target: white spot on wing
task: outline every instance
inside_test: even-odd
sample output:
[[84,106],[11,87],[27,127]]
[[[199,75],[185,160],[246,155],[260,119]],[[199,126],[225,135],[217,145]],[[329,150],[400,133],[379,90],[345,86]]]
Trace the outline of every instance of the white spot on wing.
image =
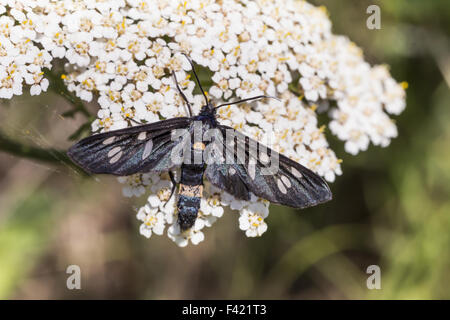
[[232,167],[230,167],[229,170],[229,174],[232,175],[236,174],[236,170]]
[[281,179],[284,185],[288,188],[290,188],[292,186],[291,182],[288,177],[287,178],[284,174],[283,176],[282,174]]
[[300,179],[301,178],[303,178],[303,176],[295,167],[291,167],[291,171],[294,176]]
[[256,176],[256,165],[252,163],[249,163],[248,168],[248,173],[252,180],[254,180]]
[[110,158],[117,154],[117,153],[121,151],[121,147],[117,147],[119,146],[112,148],[108,153],[108,157]]
[[280,179],[277,179],[277,184],[278,188],[280,191],[281,192],[284,194],[288,193],[287,192],[287,190],[283,183]]
[[123,153],[121,150],[120,152],[115,155],[115,156],[110,159],[109,163],[112,164],[118,161],[121,157]]
[[110,137],[106,139],[102,142],[105,146],[106,145],[113,143],[115,139],[115,136],[111,136],[113,137]]
[[153,143],[152,140],[149,140],[145,145],[144,150],[142,156],[142,160],[146,159],[151,153],[153,147]]
[[146,132],[144,131],[142,132],[140,132],[137,138],[139,140],[145,140],[146,138]]

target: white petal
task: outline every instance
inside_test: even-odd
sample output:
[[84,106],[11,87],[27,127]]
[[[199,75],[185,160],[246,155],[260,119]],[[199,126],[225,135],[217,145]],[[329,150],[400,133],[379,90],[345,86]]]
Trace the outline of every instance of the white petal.
[[152,234],[152,230],[145,225],[146,224],[141,224],[140,229],[140,234],[146,237],[146,238],[150,238]]

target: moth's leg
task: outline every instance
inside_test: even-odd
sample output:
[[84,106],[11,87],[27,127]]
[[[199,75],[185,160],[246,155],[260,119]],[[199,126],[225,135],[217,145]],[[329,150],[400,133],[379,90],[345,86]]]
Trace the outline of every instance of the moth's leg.
[[176,86],[179,92],[183,99],[186,103],[188,107],[189,115],[191,118],[192,116],[192,111],[191,106],[185,95],[180,88],[177,80],[176,75],[174,71],[172,71],[172,72]]
[[164,203],[164,208],[170,200],[174,193],[177,185],[177,183],[175,179],[174,175],[172,171],[169,171],[169,176],[171,180],[172,184],[171,194],[170,194],[169,198],[165,204]]

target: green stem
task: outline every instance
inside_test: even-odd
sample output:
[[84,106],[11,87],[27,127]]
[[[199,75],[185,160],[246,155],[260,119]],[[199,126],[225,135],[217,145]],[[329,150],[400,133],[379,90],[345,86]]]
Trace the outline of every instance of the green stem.
[[[52,148],[42,148],[21,143],[12,139],[0,131],[0,150],[14,155],[19,157],[31,159],[53,164],[62,164],[68,166],[77,172],[83,175],[89,175],[72,162],[65,151]],[[55,74],[49,69],[43,70],[50,81],[50,88],[69,102],[73,106],[73,110],[65,114],[71,116],[79,112],[88,118],[88,123],[92,122],[95,118],[88,110],[81,99],[72,94],[67,88],[60,75]]]
[[74,108],[72,115],[77,112],[80,112],[90,120],[93,122],[94,118],[85,106],[82,100],[78,97],[72,94],[67,88],[64,82],[61,78],[61,75],[57,75],[53,73],[50,69],[45,69],[45,74],[50,80],[51,87],[56,93],[60,95],[70,103]]
[[53,164],[61,164],[66,165],[80,173],[84,175],[89,175],[74,164],[71,160],[67,155],[65,151],[52,148],[45,149],[34,146],[28,145],[23,144],[10,138],[3,133],[0,132],[0,150],[14,155],[19,157],[31,159],[45,162]]

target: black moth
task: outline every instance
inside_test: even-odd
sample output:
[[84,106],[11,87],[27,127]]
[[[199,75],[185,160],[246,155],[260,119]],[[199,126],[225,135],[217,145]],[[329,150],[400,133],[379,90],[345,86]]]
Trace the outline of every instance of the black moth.
[[[173,184],[171,197],[179,183],[179,196],[177,205],[179,227],[183,231],[192,227],[197,217],[203,190],[203,181],[204,177],[213,185],[231,194],[239,199],[249,200],[252,193],[273,203],[298,208],[304,208],[331,200],[332,195],[326,182],[319,176],[298,163],[272,150],[231,128],[217,123],[216,110],[223,106],[270,97],[266,96],[258,96],[216,106],[211,103],[205,94],[195,71],[193,62],[187,56],[198,84],[204,96],[206,102],[198,115],[192,116],[191,105],[179,87],[174,71],[173,75],[178,91],[186,103],[189,111],[189,117],[180,117],[94,135],[81,140],[68,150],[69,157],[78,165],[91,173],[104,173],[125,176],[137,173],[153,172],[157,173],[168,172]],[[180,162],[174,161],[172,153],[176,149],[190,151],[192,155],[204,154],[209,145],[214,146],[213,150],[224,150],[227,156],[225,161],[206,161],[204,156],[200,162],[191,161],[191,155]],[[194,123],[200,123],[201,135],[212,128],[223,136],[232,136],[231,140],[214,137],[210,141],[186,139],[173,139],[172,133],[177,130],[184,129],[190,137],[194,135]],[[268,156],[277,160],[277,170],[266,174]],[[181,167],[181,177],[178,184],[174,178],[173,171]],[[265,152],[252,152],[252,146]]]

